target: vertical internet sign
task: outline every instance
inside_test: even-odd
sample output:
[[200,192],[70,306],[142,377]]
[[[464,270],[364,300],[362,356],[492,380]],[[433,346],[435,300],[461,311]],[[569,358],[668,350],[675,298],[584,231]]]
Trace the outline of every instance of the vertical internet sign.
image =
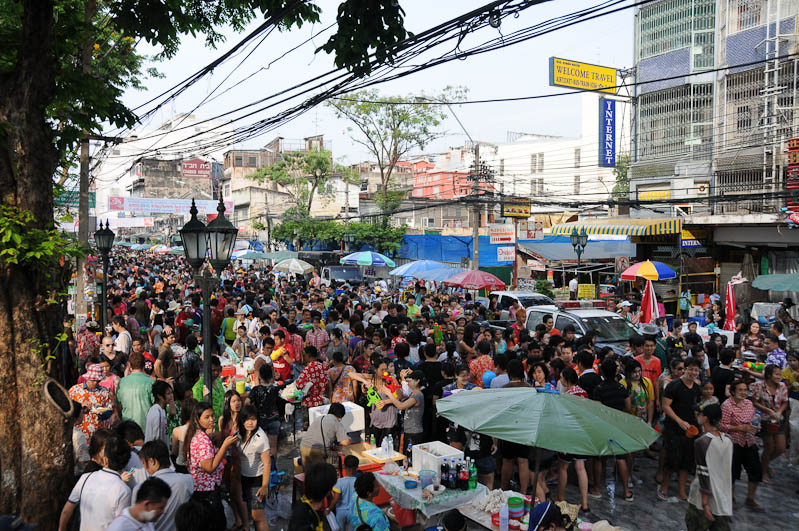
[[615,100],[604,98],[599,98],[599,167],[616,167],[615,142],[616,110]]

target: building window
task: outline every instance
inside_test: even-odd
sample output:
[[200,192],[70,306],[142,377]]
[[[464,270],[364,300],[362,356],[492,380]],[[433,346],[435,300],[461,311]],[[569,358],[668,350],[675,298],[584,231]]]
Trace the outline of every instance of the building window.
[[581,164],[581,152],[580,148],[575,148],[574,151],[574,166],[575,168],[579,168]]
[[433,189],[433,194],[439,194],[439,186],[434,186]]
[[223,193],[224,197],[229,197],[231,193],[231,184],[225,184],[223,187]]
[[538,172],[541,173],[544,171],[544,153],[538,153]]
[[692,45],[692,35],[694,31],[713,29],[715,24],[715,12],[716,0],[664,0],[659,2],[651,3],[641,8],[638,15],[639,59],[644,59],[688,47]]
[[761,12],[762,2],[759,0],[737,0],[738,4],[736,12],[737,16],[737,29],[740,31],[759,26],[761,21]]
[[579,175],[578,175],[574,177],[574,195],[579,195],[580,191],[581,179]]
[[234,167],[242,167],[243,165],[243,156],[241,155],[235,155],[234,160]]
[[500,159],[499,166],[499,171],[500,175],[504,175],[505,162],[504,159]]
[[537,169],[537,154],[531,154],[530,157],[530,172],[531,174],[536,173]]
[[251,167],[256,167],[257,165],[257,158],[254,156],[249,156],[248,159],[248,166]]
[[747,129],[751,128],[752,124],[752,118],[750,110],[748,106],[739,106],[737,109],[737,129]]
[[541,194],[544,192],[544,179],[537,179],[537,181],[538,193]]

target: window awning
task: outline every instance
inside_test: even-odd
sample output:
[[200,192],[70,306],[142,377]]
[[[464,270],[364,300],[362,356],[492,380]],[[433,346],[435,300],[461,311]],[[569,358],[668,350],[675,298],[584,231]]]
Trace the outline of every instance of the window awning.
[[676,234],[681,233],[682,220],[678,218],[650,218],[642,219],[620,218],[606,218],[602,219],[587,220],[554,225],[551,234],[556,235],[570,235],[573,229],[585,229],[588,234],[624,235],[631,236],[646,236]]

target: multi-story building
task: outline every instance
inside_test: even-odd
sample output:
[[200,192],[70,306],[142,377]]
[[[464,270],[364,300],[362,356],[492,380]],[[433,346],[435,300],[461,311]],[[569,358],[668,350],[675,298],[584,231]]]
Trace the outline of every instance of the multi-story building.
[[[553,197],[562,202],[586,203],[608,201],[616,181],[613,168],[599,166],[600,149],[599,94],[586,92],[579,95],[580,111],[579,135],[572,137],[555,136],[535,133],[508,133],[507,142],[491,147],[480,147],[480,161],[488,164],[492,171],[496,190],[503,196],[528,197],[533,200],[533,211],[540,213],[565,210],[560,206],[543,206],[542,203],[552,202]],[[629,104],[619,99],[616,103],[616,112],[619,117],[616,127],[616,142],[619,147],[617,157],[625,152],[628,141],[626,124],[630,114],[623,109]]]
[[799,2],[795,0],[663,0],[637,8],[635,19],[636,95],[637,102],[633,127],[633,156],[631,176],[631,200],[652,201],[663,200],[663,204],[651,203],[639,210],[665,212],[678,216],[697,214],[753,214],[778,212],[784,201],[763,197],[762,193],[784,191],[785,141],[792,136],[798,136],[796,104],[797,88],[797,57],[796,21],[799,14]]
[[250,177],[260,169],[269,167],[276,163],[284,153],[323,150],[330,151],[331,145],[320,135],[298,140],[288,140],[281,137],[277,137],[260,149],[235,149],[224,152],[223,174],[220,184],[224,197],[231,197],[234,203],[233,223],[246,233],[254,233],[253,225],[256,221],[265,225],[269,222],[277,223],[277,218],[294,205],[289,194],[277,183],[267,180],[260,182]]
[[196,158],[186,160],[174,159],[141,158],[133,163],[130,170],[132,181],[127,190],[132,197],[167,198],[177,198],[181,199],[192,198],[208,200],[214,198],[212,176],[212,168],[219,163]]

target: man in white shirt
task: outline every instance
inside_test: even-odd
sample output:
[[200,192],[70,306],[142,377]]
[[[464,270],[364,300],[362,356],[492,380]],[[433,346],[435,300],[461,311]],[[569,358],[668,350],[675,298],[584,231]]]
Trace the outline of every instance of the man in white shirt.
[[107,531],[155,531],[153,523],[159,520],[171,496],[171,488],[160,478],[150,478],[138,487],[135,504],[125,510],[107,527]]
[[[154,530],[159,531],[176,531],[175,516],[179,507],[189,500],[194,491],[194,483],[191,475],[178,473],[171,469],[171,465],[168,447],[160,441],[151,441],[144,445],[139,454],[140,458],[144,464],[147,474],[152,478],[156,478],[165,482],[171,490],[171,495],[164,508],[161,516],[154,524]],[[133,490],[132,497],[138,501],[137,495],[141,487],[137,485]]]
[[132,338],[130,332],[127,330],[124,317],[120,316],[115,316],[112,321],[113,330],[117,333],[117,337],[114,343],[114,351],[120,352],[126,356],[130,354],[132,342]]
[[579,282],[576,276],[569,281],[570,300],[577,300]]
[[150,441],[159,440],[168,445],[166,408],[169,403],[173,402],[174,396],[172,389],[166,381],[158,380],[153,383],[152,388],[152,392],[155,402],[150,408],[146,416],[145,441]]
[[68,531],[70,519],[79,505],[80,515],[80,531],[102,531],[131,504],[131,491],[121,474],[130,457],[130,447],[124,439],[115,435],[108,438],[104,450],[104,456],[107,461],[107,466],[100,470],[82,475],[74,487],[61,512],[58,531]]

